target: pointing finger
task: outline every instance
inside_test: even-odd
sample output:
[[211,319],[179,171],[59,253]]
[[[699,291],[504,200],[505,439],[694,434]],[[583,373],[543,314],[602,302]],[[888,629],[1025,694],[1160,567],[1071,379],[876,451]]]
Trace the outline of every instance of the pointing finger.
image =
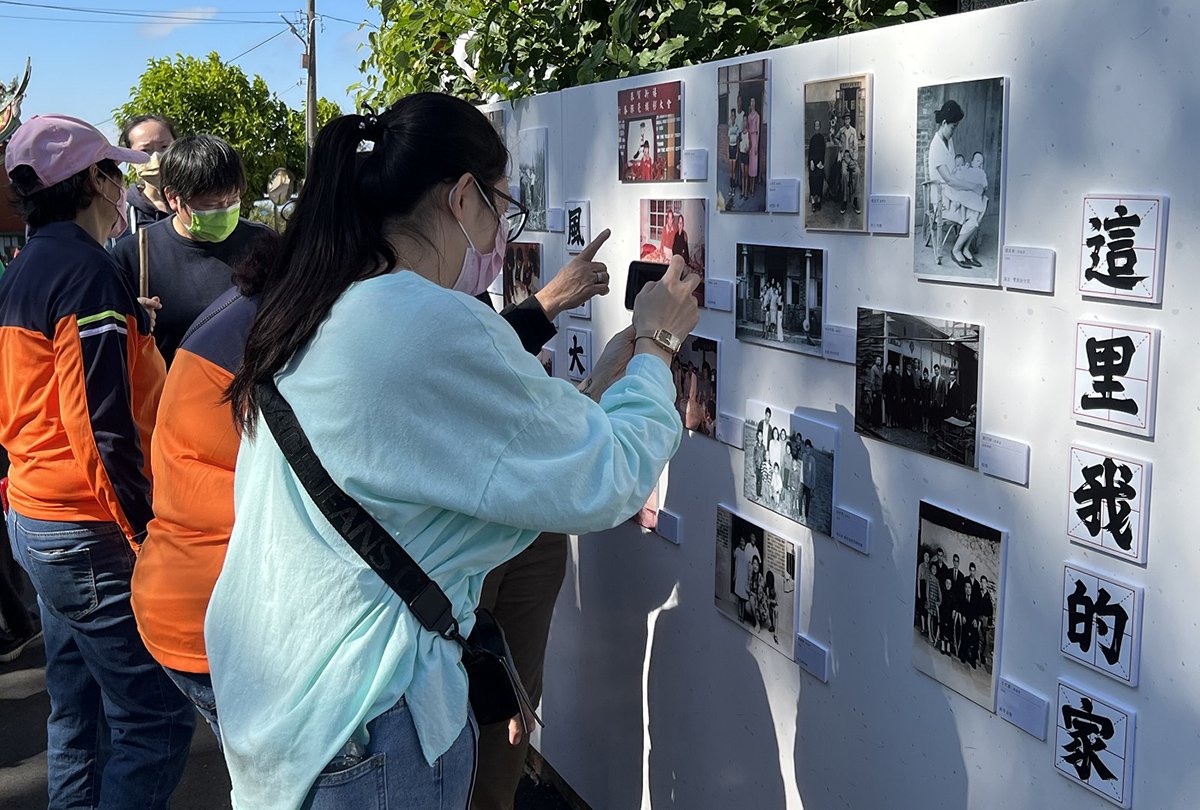
[[605,229],[588,245],[584,249],[580,254],[580,258],[585,261],[591,261],[599,250],[611,235],[610,229]]

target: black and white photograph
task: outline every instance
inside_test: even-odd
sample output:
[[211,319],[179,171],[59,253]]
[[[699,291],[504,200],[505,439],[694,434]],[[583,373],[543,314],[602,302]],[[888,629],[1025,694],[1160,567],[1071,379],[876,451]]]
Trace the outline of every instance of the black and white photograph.
[[1063,680],[1059,680],[1054,714],[1056,723],[1054,752],[1055,768],[1061,775],[1123,808],[1131,808],[1135,721],[1135,713]]
[[1151,462],[1099,451],[1079,445],[1072,445],[1070,449],[1067,524],[1067,533],[1071,541],[1131,563],[1142,564],[1146,563],[1152,468]]
[[878,310],[858,308],[855,430],[860,434],[973,468],[976,464],[982,327],[978,324]]
[[921,87],[918,91],[916,159],[914,274],[920,279],[989,286],[1000,285],[1002,204],[1004,182],[1006,78],[993,78]]
[[1137,686],[1139,677],[1142,617],[1143,589],[1068,563],[1064,567],[1061,652],[1074,661],[1108,676],[1130,687]]
[[686,339],[672,360],[671,368],[676,390],[676,407],[686,429],[711,438],[716,438],[717,401],[719,364],[719,341],[699,336],[693,335]]
[[759,59],[718,68],[717,93],[716,207],[719,212],[766,213],[769,143],[768,139],[769,101],[769,60]]
[[1077,421],[1139,436],[1152,437],[1154,432],[1158,362],[1159,330],[1151,327],[1139,327],[1079,320],[1076,325],[1076,336],[1072,414]]
[[592,333],[590,329],[568,328],[566,334],[567,348],[566,352],[568,365],[566,375],[568,379],[579,381],[586,379],[590,374],[592,362]]
[[743,494],[749,500],[824,535],[831,536],[835,484],[838,432],[835,427],[760,401],[747,400],[743,432],[744,467],[743,472]]
[[548,180],[548,129],[543,127],[520,130],[518,147],[520,200],[529,210],[526,227],[528,231],[547,232]]
[[507,244],[503,268],[503,301],[505,306],[519,304],[538,292],[542,286],[542,246],[538,243],[528,243],[519,242]]
[[812,231],[867,232],[866,204],[869,194],[870,126],[870,75],[864,74],[805,83],[804,119],[806,147],[803,205],[805,228]]
[[824,271],[826,251],[815,248],[741,244],[737,246],[736,330],[737,340],[822,357],[824,313]]
[[1006,533],[923,500],[919,506],[919,525],[916,566],[913,641],[913,667],[994,713],[1000,643]]
[[715,568],[716,574],[714,600],[717,609],[748,632],[790,659],[795,658],[796,608],[796,586],[800,568],[800,549],[797,545],[719,504],[716,517]]
[[1167,215],[1167,198],[1162,196],[1142,196],[1088,195],[1084,197],[1078,289],[1083,296],[1125,301],[1156,304],[1162,301],[1163,277]]
[[506,121],[506,111],[503,107],[498,109],[486,112],[487,118],[502,141],[507,142]]

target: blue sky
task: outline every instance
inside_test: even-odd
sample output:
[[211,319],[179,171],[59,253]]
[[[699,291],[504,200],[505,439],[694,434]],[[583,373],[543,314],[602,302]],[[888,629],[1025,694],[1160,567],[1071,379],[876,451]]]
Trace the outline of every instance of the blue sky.
[[[181,3],[141,0],[0,0],[0,32],[6,45],[0,51],[0,80],[6,83],[22,70],[26,56],[33,58],[32,80],[21,112],[24,120],[37,113],[66,113],[90,121],[115,138],[116,126],[111,120],[113,109],[126,101],[149,59],[181,54],[202,56],[214,50],[228,61],[279,32],[285,32],[233,62],[250,75],[258,73],[285,103],[300,110],[305,100],[304,73],[300,66],[302,47],[278,15],[282,12],[295,21],[307,0],[187,0]],[[365,43],[368,30],[327,17],[317,35],[318,94],[338,103],[346,111],[353,110],[353,98],[346,88],[360,79],[358,66],[364,56],[358,45]],[[325,14],[356,22],[366,20],[378,26],[380,15],[363,0],[316,0],[318,16]],[[106,10],[103,15],[38,7],[45,5]],[[151,19],[131,15],[143,14],[170,17],[174,12],[176,19]]]

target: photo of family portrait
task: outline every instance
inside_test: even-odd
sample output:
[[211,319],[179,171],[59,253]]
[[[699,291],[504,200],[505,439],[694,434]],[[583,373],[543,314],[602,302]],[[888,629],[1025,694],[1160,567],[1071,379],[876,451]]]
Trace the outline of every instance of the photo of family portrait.
[[538,243],[518,243],[507,244],[503,268],[503,301],[505,306],[520,304],[530,296],[535,294],[542,288],[542,246]]
[[868,128],[870,117],[870,75],[858,75],[805,83],[804,118],[807,138],[804,205],[805,229],[810,230],[826,230],[848,232],[863,232],[867,231],[865,207],[869,190],[869,161],[871,153]]
[[800,550],[798,546],[719,504],[716,521],[715,565],[716,573],[714,603],[722,614],[790,659],[795,658],[796,592]]
[[693,335],[684,340],[682,346],[672,359],[671,369],[676,391],[676,407],[686,429],[711,438],[716,438],[719,342],[708,338]]
[[990,286],[1000,285],[1002,191],[1004,186],[1004,162],[1006,81],[1003,77],[922,87],[917,92],[916,186],[914,194],[916,213],[914,248],[914,274],[921,279]]
[[735,334],[738,340],[800,353],[822,356],[824,313],[824,273],[826,254],[822,249],[746,244],[738,244],[736,256],[737,287],[736,292]]
[[754,400],[747,400],[743,432],[744,465],[743,470],[743,494],[747,499],[825,535],[831,535],[838,436],[836,427]]
[[674,256],[681,256],[690,272],[701,277],[701,282],[694,292],[699,306],[704,306],[704,279],[706,275],[706,199],[643,199],[640,203],[640,239],[639,260],[646,262],[668,264]]
[[860,434],[973,468],[976,464],[982,326],[976,324],[879,310],[858,308],[855,430]]
[[922,500],[919,506],[919,526],[915,581],[915,602],[913,626],[913,666],[989,710],[994,712],[1000,629],[1006,533]]
[[620,181],[625,183],[671,181],[680,179],[683,129],[682,82],[670,82],[617,91],[618,122],[618,165]]
[[717,211],[761,213],[766,211],[768,164],[768,60],[754,60],[719,68],[717,86]]

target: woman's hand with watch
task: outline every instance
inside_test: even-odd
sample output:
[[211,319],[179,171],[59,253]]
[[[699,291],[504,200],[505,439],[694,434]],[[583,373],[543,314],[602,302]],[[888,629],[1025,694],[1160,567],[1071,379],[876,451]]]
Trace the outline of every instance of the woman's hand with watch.
[[673,257],[662,281],[647,284],[637,296],[634,307],[633,324],[636,336],[634,352],[654,354],[668,364],[699,320],[698,306],[693,293],[701,282],[699,275],[689,273],[682,256]]

